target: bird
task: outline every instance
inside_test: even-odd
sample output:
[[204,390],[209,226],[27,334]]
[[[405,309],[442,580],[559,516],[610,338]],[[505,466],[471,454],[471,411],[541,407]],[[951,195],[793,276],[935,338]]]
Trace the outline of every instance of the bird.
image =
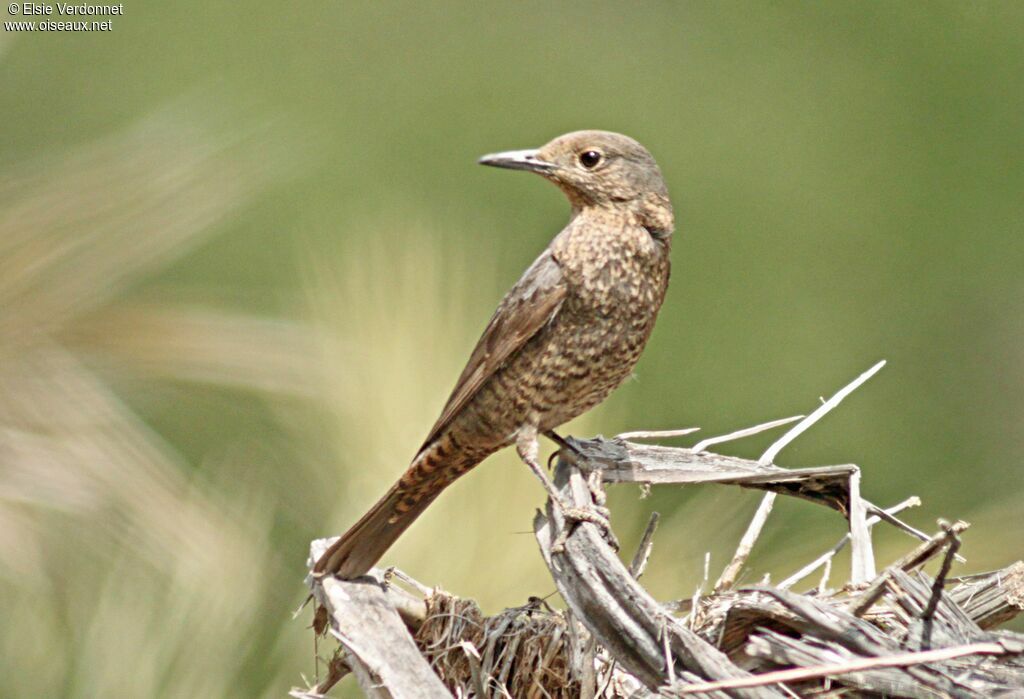
[[479,164],[534,173],[556,185],[570,202],[570,220],[502,299],[481,336],[440,415],[407,470],[376,504],[322,554],[314,565],[313,575],[354,579],[367,573],[411,524],[454,481],[495,452],[510,445],[552,493],[552,487],[538,461],[540,435],[566,444],[553,430],[599,404],[631,374],[648,340],[667,291],[670,274],[670,249],[675,226],[673,209],[662,173],[650,152],[633,138],[609,131],[583,130],[559,136],[540,148],[493,153],[479,158]]

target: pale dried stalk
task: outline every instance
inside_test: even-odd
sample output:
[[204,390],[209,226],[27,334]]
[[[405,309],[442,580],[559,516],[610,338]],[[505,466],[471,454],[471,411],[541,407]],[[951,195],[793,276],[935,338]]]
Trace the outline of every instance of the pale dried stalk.
[[[732,587],[780,492],[827,504],[849,515],[851,531],[834,548],[775,587],[747,588],[692,600],[688,620],[674,618],[638,584],[651,550],[658,514],[652,515],[629,569],[625,568],[594,522],[566,521],[561,508],[549,499],[546,515],[538,513],[534,528],[543,556],[571,613],[558,613],[531,605],[484,620],[477,609],[472,626],[461,612],[447,627],[444,615],[430,614],[434,641],[420,645],[449,687],[440,694],[431,680],[384,677],[389,666],[416,672],[417,663],[381,661],[396,643],[394,633],[382,636],[372,609],[353,607],[346,621],[333,614],[332,630],[349,651],[346,657],[368,693],[385,692],[394,698],[430,696],[509,695],[510,668],[525,661],[515,653],[541,647],[543,673],[525,675],[528,684],[511,693],[525,696],[592,697],[706,694],[715,697],[763,698],[801,695],[809,681],[833,678],[814,687],[827,688],[914,697],[954,694],[962,686],[994,694],[1024,683],[1024,667],[1018,660],[966,659],[972,656],[1024,654],[1024,636],[1004,631],[997,637],[983,629],[1024,609],[1021,564],[945,591],[945,578],[954,559],[956,536],[966,524],[945,525],[944,530],[875,577],[869,527],[917,503],[915,497],[883,512],[860,498],[860,472],[855,465],[795,470],[704,452],[706,446],[756,433],[787,422],[776,421],[701,442],[692,450],[600,440],[570,440],[575,458],[560,459],[556,472],[557,500],[581,509],[601,501],[601,482],[678,483],[717,482],[769,490],[731,562],[715,585],[715,594]],[[872,584],[852,601],[848,590],[823,595],[831,560],[848,541],[853,549],[853,581],[874,577]],[[338,610],[353,600],[361,588],[385,595],[369,606],[395,604],[385,591],[332,580],[310,580],[318,600]],[[882,367],[881,362],[835,395],[764,454],[771,457]],[[800,596],[785,590],[823,565],[827,568],[816,596]],[[789,669],[752,675],[732,662],[733,653],[744,648],[757,668],[781,666]],[[913,569],[946,551],[938,581]],[[566,681],[550,692],[529,678],[550,678],[552,669]],[[445,654],[466,669],[457,681],[440,659]],[[906,638],[922,639],[919,652],[907,652]],[[513,634],[505,634],[515,618],[528,621]],[[558,637],[545,640],[531,636],[543,630]],[[627,436],[665,435],[657,432],[633,432]],[[544,623],[534,624],[535,615],[549,615]],[[408,649],[408,636],[396,645]]]
[[699,431],[700,427],[692,427],[672,430],[650,431],[634,431],[621,433],[615,436],[615,439],[621,440],[642,439],[668,438],[687,435]]
[[791,669],[766,673],[750,677],[704,683],[699,683],[670,688],[671,694],[677,696],[708,693],[724,690],[748,688],[827,677],[833,677],[876,668],[905,667],[920,664],[939,662],[972,655],[1004,655],[1009,653],[1020,654],[1024,649],[1014,645],[994,643],[977,643],[956,647],[898,654],[884,657],[867,658],[831,665]]
[[[864,505],[859,493],[860,474],[858,470],[850,475],[850,534],[853,545],[853,583],[874,577],[874,565],[868,528],[865,523]],[[882,360],[834,395],[787,432],[763,453],[758,463],[765,466],[775,463],[774,459],[783,448],[836,407],[850,394],[884,367],[886,360]],[[731,561],[723,571],[715,585],[715,592],[721,592],[732,587],[746,562],[773,508],[776,496],[773,491],[764,496],[753,518],[743,536]],[[766,423],[774,426],[784,421]]]
[[641,541],[629,567],[629,571],[634,579],[639,579],[645,570],[653,547],[653,536],[657,528],[660,516],[658,512],[652,512],[647,525],[641,539]]
[[[819,568],[828,563],[851,541],[851,535],[847,533],[828,551],[787,578],[776,585],[781,589],[788,589],[798,582],[809,576]],[[921,502],[919,497],[913,496],[884,511],[891,515],[899,513],[908,508],[919,506]],[[877,516],[873,516],[867,519],[867,526],[871,528],[882,520]]]
[[696,452],[704,451],[710,446],[755,435],[765,431],[803,419],[805,416],[800,415],[771,421],[718,436],[708,438],[697,443],[691,449]]
[[733,557],[716,582],[714,589],[715,593],[720,593],[732,587],[746,562],[772,510],[777,494],[769,491],[762,499],[755,514],[741,540]]
[[813,412],[799,423],[788,431],[778,440],[767,449],[758,461],[763,464],[771,464],[782,449],[834,408],[851,393],[873,376],[885,366],[886,361],[882,360],[861,375],[826,401]]

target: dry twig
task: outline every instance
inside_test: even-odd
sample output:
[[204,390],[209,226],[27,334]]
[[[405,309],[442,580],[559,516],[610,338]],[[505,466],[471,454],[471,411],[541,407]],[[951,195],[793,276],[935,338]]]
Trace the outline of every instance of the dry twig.
[[[345,649],[330,662],[328,677],[313,690],[294,690],[295,697],[317,697],[350,670],[368,695],[396,697],[450,696],[551,698],[631,696],[792,697],[827,691],[920,698],[992,696],[1024,687],[1024,635],[986,630],[1024,611],[1024,562],[979,577],[949,578],[965,522],[956,522],[932,537],[900,522],[894,515],[919,502],[914,497],[883,511],[860,498],[860,471],[853,465],[787,470],[770,463],[782,448],[881,368],[880,362],[795,426],[756,462],[707,452],[706,447],[784,424],[779,420],[703,441],[691,449],[635,444],[621,437],[644,438],[658,433],[629,433],[614,440],[570,440],[574,456],[558,460],[554,482],[561,500],[579,509],[603,502],[602,483],[680,484],[716,482],[769,491],[734,556],[710,595],[703,591],[678,605],[660,604],[638,582],[650,554],[658,515],[652,515],[629,569],[624,566],[595,523],[566,521],[550,499],[545,514],[537,513],[534,529],[543,556],[569,611],[555,612],[539,599],[486,618],[474,603],[423,586],[399,572],[374,572],[376,582],[308,579],[318,604],[317,628],[328,627]],[[838,510],[850,520],[850,532],[830,550],[775,587],[735,588],[735,582],[778,494],[794,496]],[[875,576],[869,528],[884,521],[925,541]],[[832,559],[850,541],[853,582],[834,593],[825,590]],[[814,594],[798,595],[787,589],[824,566],[826,571]],[[943,554],[938,577],[933,580],[919,568]],[[412,594],[379,582],[403,580]]]
[[900,667],[949,660],[971,655],[1002,655],[1012,652],[1019,655],[1024,649],[1013,645],[1011,650],[1004,643],[976,643],[968,645],[937,650],[903,653],[884,657],[868,658],[822,666],[797,668],[766,673],[754,677],[686,685],[670,688],[670,694],[678,696],[693,694],[704,694],[720,690],[735,689],[802,681],[815,678],[832,677],[878,668]]

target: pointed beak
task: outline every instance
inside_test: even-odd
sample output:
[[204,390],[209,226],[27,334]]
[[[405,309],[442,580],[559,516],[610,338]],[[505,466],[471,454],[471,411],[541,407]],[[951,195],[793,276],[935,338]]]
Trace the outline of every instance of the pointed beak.
[[537,150],[527,149],[489,154],[482,157],[477,162],[481,164],[501,168],[530,171],[542,174],[550,172],[556,169],[557,165],[540,159]]

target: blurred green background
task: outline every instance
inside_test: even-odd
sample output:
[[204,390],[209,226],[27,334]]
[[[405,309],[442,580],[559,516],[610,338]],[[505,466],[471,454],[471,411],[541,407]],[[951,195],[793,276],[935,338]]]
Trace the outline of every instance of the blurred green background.
[[[308,609],[297,621],[308,540],[342,531],[404,468],[434,419],[497,300],[567,219],[560,193],[534,176],[480,169],[473,159],[493,150],[536,146],[565,131],[589,127],[623,131],[650,147],[669,181],[679,220],[670,293],[635,380],[568,430],[579,435],[700,425],[707,436],[806,411],[882,357],[889,367],[780,456],[784,466],[858,462],[867,498],[885,506],[916,493],[925,503],[906,518],[929,531],[938,517],[969,519],[962,572],[1000,567],[1023,555],[1024,510],[1024,4],[1016,2],[678,3],[350,3],[127,2],[108,33],[0,33],[0,565],[2,696],[279,697],[314,674]],[[453,487],[385,558],[420,579],[479,600],[491,612],[552,591],[528,527],[543,492],[510,454],[501,454]],[[633,487],[612,491],[613,519],[629,553],[652,507],[664,513],[647,584],[663,599],[693,594],[709,551],[713,578],[729,558],[759,495],[710,486],[660,490],[642,501]],[[832,544],[844,529],[840,517],[802,502],[779,502],[746,579],[787,575]],[[913,545],[904,535],[882,527],[874,534],[881,563]],[[762,435],[725,451],[755,457],[776,435]]]

